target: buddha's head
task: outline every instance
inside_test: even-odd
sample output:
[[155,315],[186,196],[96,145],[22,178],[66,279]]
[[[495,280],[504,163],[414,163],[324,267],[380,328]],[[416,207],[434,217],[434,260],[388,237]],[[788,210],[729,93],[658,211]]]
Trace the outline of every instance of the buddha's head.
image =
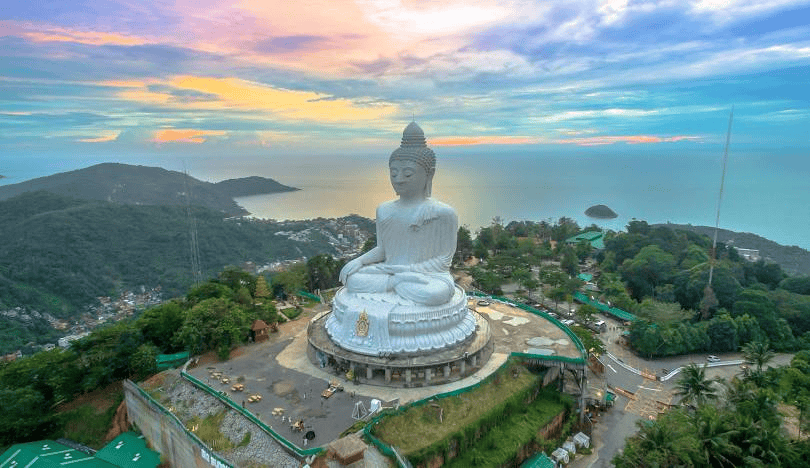
[[415,122],[411,122],[406,128],[403,133],[401,146],[392,153],[389,160],[389,168],[391,172],[391,181],[395,191],[400,197],[409,198],[416,196],[431,197],[432,182],[435,171],[436,160],[434,152],[427,146],[423,131]]

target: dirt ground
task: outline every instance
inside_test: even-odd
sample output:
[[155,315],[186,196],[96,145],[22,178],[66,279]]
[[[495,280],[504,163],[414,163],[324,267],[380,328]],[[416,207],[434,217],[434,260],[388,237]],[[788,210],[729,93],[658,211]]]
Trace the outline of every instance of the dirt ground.
[[64,403],[56,408],[56,412],[59,413],[73,410],[82,406],[90,404],[95,409],[98,414],[105,412],[116,403],[116,396],[122,393],[122,384],[120,381],[111,383],[107,386],[82,395],[69,402]]

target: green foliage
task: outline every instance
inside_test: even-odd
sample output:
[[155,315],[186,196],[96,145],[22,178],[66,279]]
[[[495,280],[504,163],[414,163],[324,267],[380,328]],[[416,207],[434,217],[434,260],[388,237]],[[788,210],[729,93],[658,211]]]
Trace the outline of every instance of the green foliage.
[[158,348],[161,353],[171,354],[182,350],[182,344],[170,339],[182,325],[185,318],[185,313],[184,306],[179,300],[173,300],[155,307],[145,310],[137,320],[137,327],[141,329],[144,339],[150,342]]
[[599,312],[595,306],[588,304],[582,304],[577,308],[576,313],[577,318],[581,321],[586,322],[592,320],[593,316]]
[[[73,424],[78,432],[97,433],[77,422],[88,416],[82,412],[55,417],[50,410],[57,404],[123,378],[143,378],[155,372],[155,359],[158,354],[185,349],[198,353],[214,350],[225,357],[235,345],[246,341],[252,321],[258,318],[274,322],[277,317],[272,301],[256,307],[249,291],[257,282],[253,276],[227,270],[216,279],[192,289],[185,300],[175,300],[145,311],[137,319],[121,321],[93,331],[89,336],[74,342],[69,350],[58,349],[37,353],[30,357],[0,365],[0,446],[15,442],[49,437],[58,428]],[[229,285],[239,288],[236,292]]]
[[240,442],[238,443],[236,447],[244,447],[248,445],[250,443],[252,434],[250,431],[247,431]]
[[622,264],[620,271],[631,291],[631,295],[638,300],[648,296],[654,296],[656,287],[669,281],[672,275],[672,271],[676,264],[674,257],[657,246],[651,245],[642,248],[632,260],[627,260]]
[[779,288],[798,294],[805,295],[810,295],[810,276],[798,276],[796,277],[791,277],[783,279],[779,284]]
[[294,295],[298,292],[306,288],[307,282],[307,269],[306,264],[301,261],[290,266],[286,269],[275,274],[272,278],[272,288],[275,296],[285,298]]
[[69,439],[96,449],[100,449],[104,444],[104,439],[109,429],[117,409],[124,397],[123,392],[119,392],[115,395],[113,403],[106,409],[100,413],[91,402],[75,409],[58,414],[57,417],[59,423],[63,428],[63,436]]
[[[478,438],[492,428],[507,421],[513,413],[525,411],[527,402],[532,400],[537,388],[539,378],[517,364],[511,363],[501,369],[486,382],[472,390],[432,401],[443,408],[443,423],[438,420],[438,409],[426,402],[405,409],[382,419],[373,429],[375,436],[401,449],[411,462],[415,465],[445,452],[451,441],[456,440],[461,450],[466,450],[473,446]],[[520,370],[515,379],[512,373],[514,369]]]
[[319,254],[309,259],[306,263],[306,285],[309,291],[323,290],[333,288],[339,285],[339,273],[345,262],[336,260],[330,254]]
[[578,325],[575,325],[569,328],[577,335],[582,342],[586,350],[597,355],[605,354],[604,353],[606,349],[602,341],[595,336],[594,332],[588,329]]
[[295,306],[297,307],[286,308],[288,309],[283,309],[282,312],[288,319],[293,320],[297,318],[302,312],[304,310],[299,306]]
[[219,451],[226,451],[235,447],[232,442],[222,433],[220,429],[227,412],[223,411],[209,415],[202,419],[198,417],[194,417],[186,424],[188,429],[199,437],[203,442],[214,450]]
[[54,416],[49,412],[46,398],[31,386],[27,385],[14,388],[0,388],[0,405],[3,409],[0,413],[0,446],[8,445],[17,440],[34,440],[38,438],[42,438],[52,430],[55,425]]
[[[162,286],[164,293],[170,296],[182,294],[193,282],[189,266],[189,215],[184,206],[136,206],[97,201],[76,200],[44,192],[35,192],[0,201],[0,239],[0,296],[6,307],[23,306],[60,317],[71,317],[101,296],[111,296],[121,290],[141,285]],[[250,260],[260,264],[286,258],[336,252],[325,238],[302,243],[274,233],[281,231],[300,231],[310,226],[307,222],[280,224],[247,220],[224,220],[221,212],[192,206],[189,214],[195,218],[204,278],[214,276],[226,266]]]
[[456,253],[455,251],[453,262],[458,265],[462,264],[473,254],[474,248],[470,230],[463,226],[460,226],[457,234]]
[[706,365],[701,366],[691,363],[682,370],[680,377],[676,384],[676,389],[675,394],[680,396],[682,404],[694,404],[700,407],[709,400],[713,400],[717,398],[716,380],[706,378]]
[[647,298],[642,301],[635,309],[635,315],[639,316],[659,325],[663,325],[691,319],[694,313],[682,309],[679,303],[672,303],[662,302]]
[[579,272],[578,267],[578,260],[577,256],[574,251],[574,249],[569,246],[565,246],[562,251],[562,257],[560,266],[564,271],[570,275],[574,276]]

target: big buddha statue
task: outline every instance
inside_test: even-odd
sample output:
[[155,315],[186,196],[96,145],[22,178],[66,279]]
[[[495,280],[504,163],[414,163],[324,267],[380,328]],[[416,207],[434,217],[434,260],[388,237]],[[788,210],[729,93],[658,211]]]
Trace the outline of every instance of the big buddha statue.
[[340,279],[344,286],[336,294],[326,326],[330,338],[338,345],[351,351],[370,355],[405,354],[422,354],[452,346],[466,340],[475,331],[475,320],[467,308],[464,292],[454,284],[449,268],[456,246],[458,220],[454,208],[430,197],[436,166],[436,154],[427,146],[423,130],[412,121],[403,132],[402,143],[389,157],[389,171],[391,183],[398,198],[379,205],[376,212],[377,245],[366,253],[348,262],[340,272]]

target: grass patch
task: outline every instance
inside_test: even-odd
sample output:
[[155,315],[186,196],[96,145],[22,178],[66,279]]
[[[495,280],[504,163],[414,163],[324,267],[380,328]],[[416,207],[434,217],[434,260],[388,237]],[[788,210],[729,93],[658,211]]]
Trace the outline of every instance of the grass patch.
[[296,306],[298,307],[293,307],[285,309],[281,311],[288,319],[293,320],[299,316],[300,316],[303,310],[304,309],[300,306]]
[[221,433],[220,428],[225,417],[225,410],[207,416],[201,420],[197,415],[186,423],[188,429],[196,435],[207,445],[215,451],[226,451],[234,448],[233,444],[226,436]]
[[520,448],[534,440],[537,434],[538,429],[553,419],[556,415],[565,410],[565,406],[556,392],[544,392],[531,404],[525,407],[525,412],[514,413],[487,432],[474,446],[464,451],[443,466],[450,468],[482,467],[497,467],[502,466],[513,460]]
[[252,434],[249,430],[248,432],[246,432],[243,438],[237,446],[237,448],[247,446],[250,442]]
[[[502,370],[490,381],[471,391],[455,396],[445,398],[432,402],[442,409],[442,422],[439,421],[439,408],[434,407],[431,403],[410,407],[403,412],[383,419],[374,429],[374,435],[389,444],[398,447],[406,455],[425,448],[473,425],[482,417],[517,393],[525,391],[537,385],[539,378],[520,365],[514,363]],[[519,372],[515,378],[512,374],[513,370]]]
[[105,443],[105,437],[112,424],[113,418],[118,407],[123,399],[123,391],[119,390],[109,400],[109,405],[101,408],[97,402],[88,402],[70,410],[59,413],[57,417],[63,428],[62,432],[64,437],[99,450]]

